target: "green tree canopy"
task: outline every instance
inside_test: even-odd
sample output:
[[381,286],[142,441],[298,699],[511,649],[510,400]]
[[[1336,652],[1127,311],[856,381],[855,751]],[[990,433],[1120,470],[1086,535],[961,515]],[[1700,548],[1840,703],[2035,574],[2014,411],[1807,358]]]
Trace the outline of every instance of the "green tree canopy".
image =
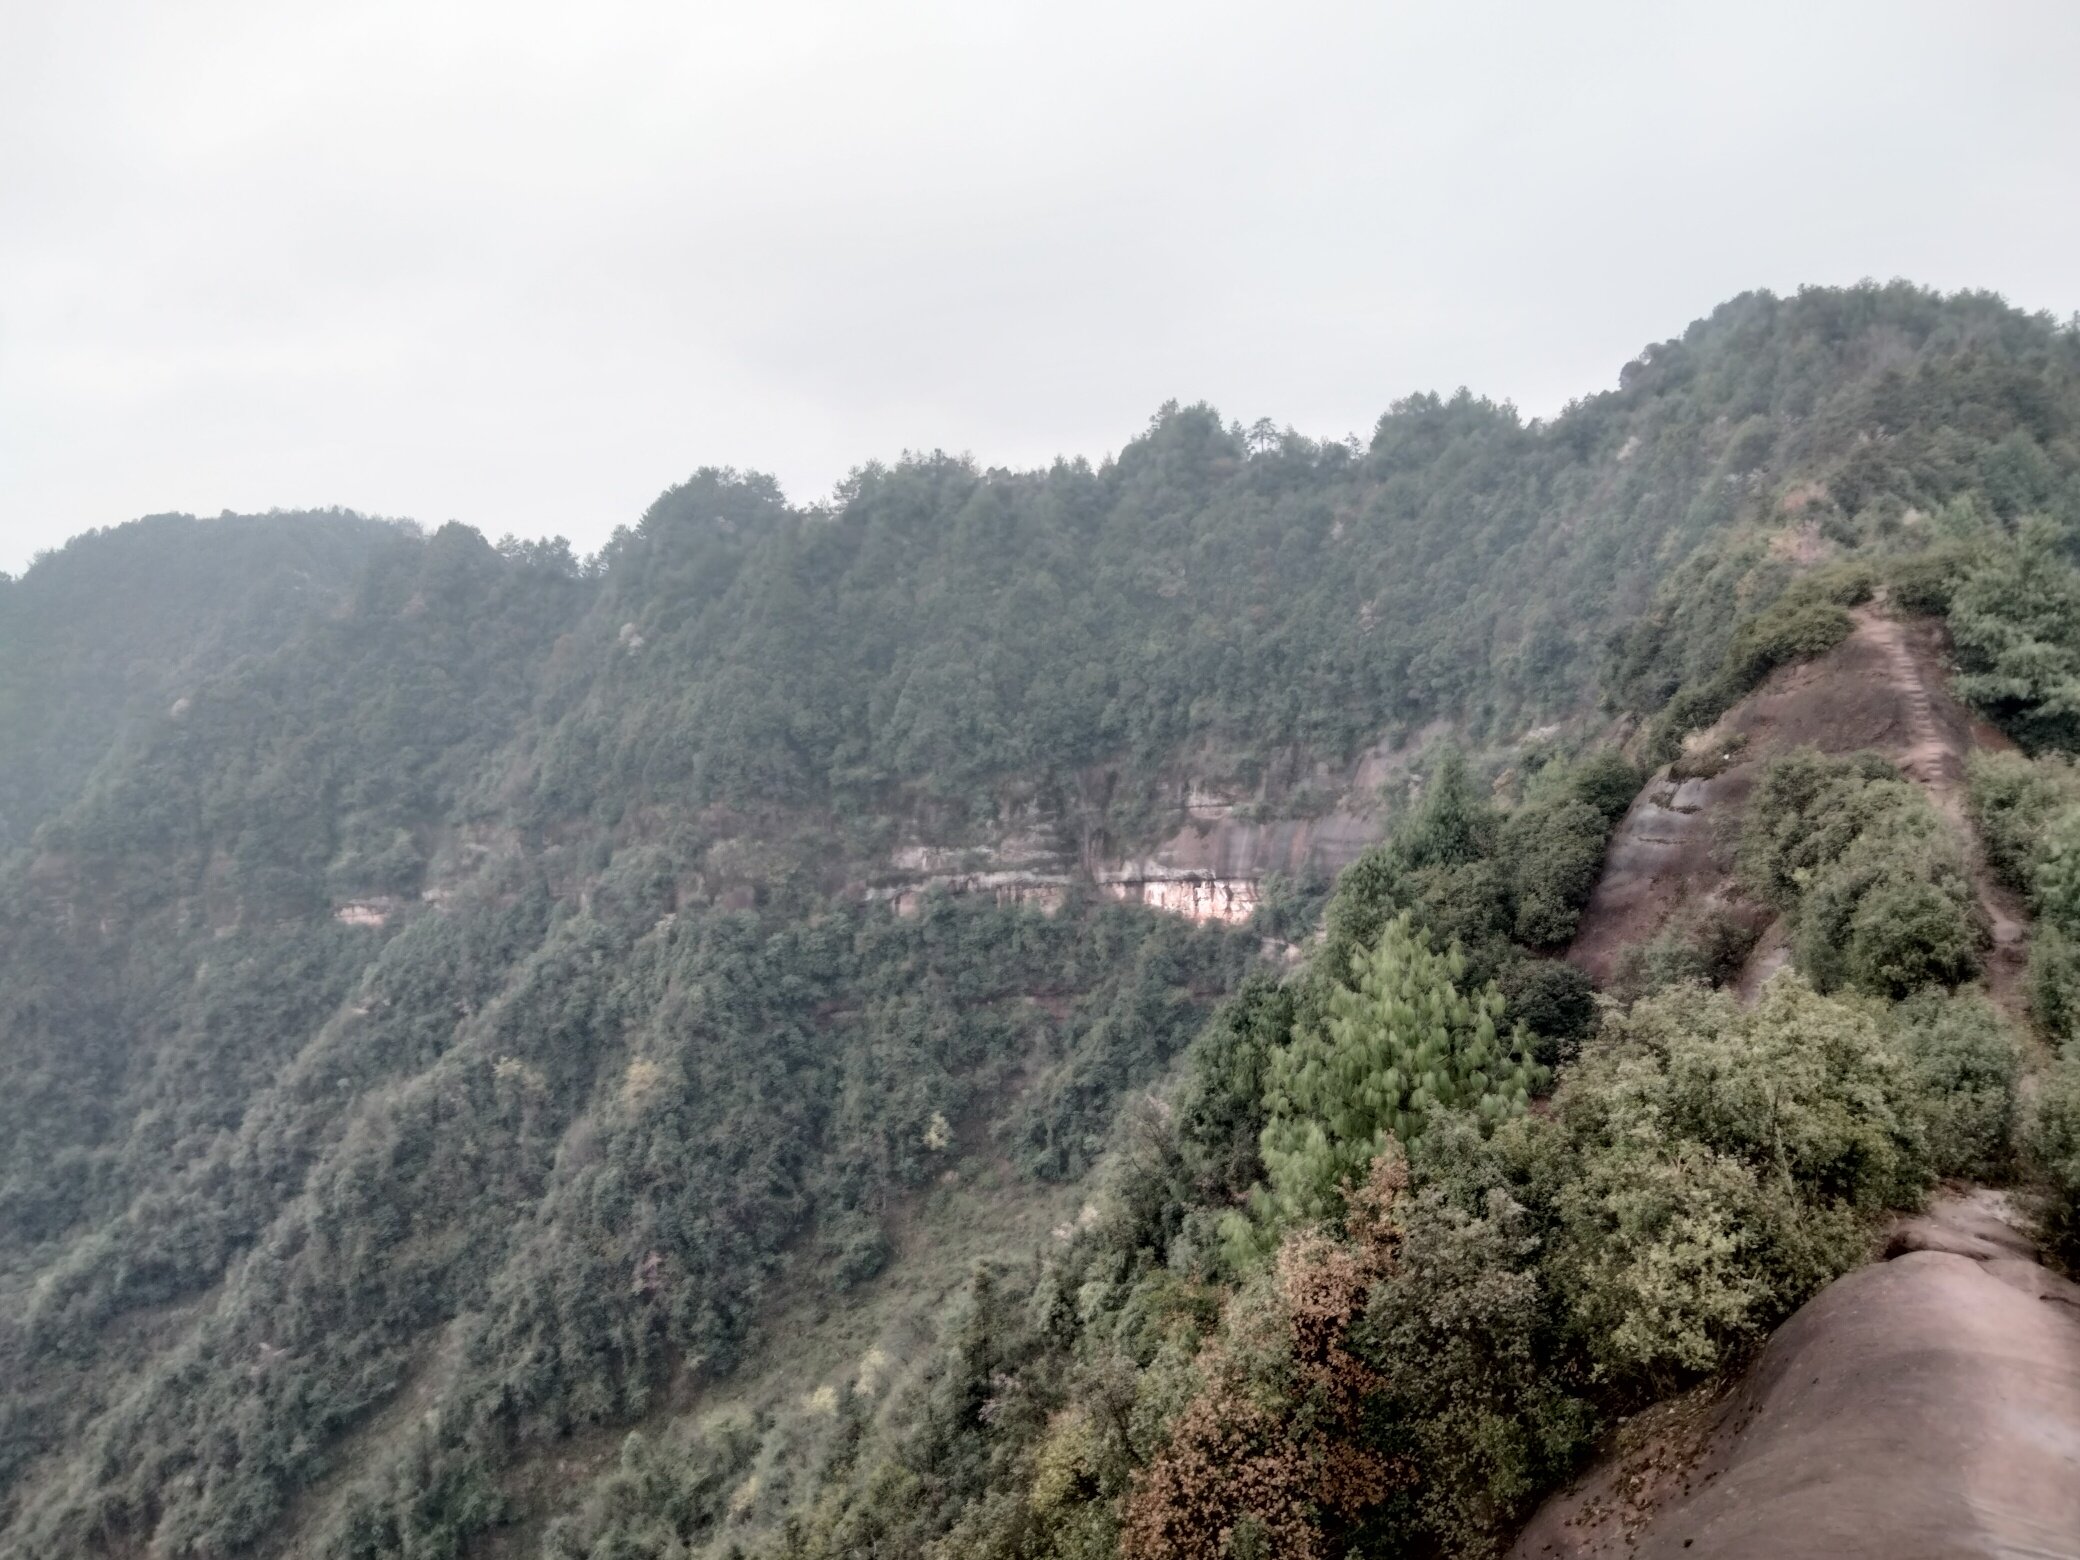
[[1464,990],[1465,958],[1456,945],[1438,953],[1404,913],[1389,922],[1375,945],[1353,957],[1350,980],[1331,991],[1325,1018],[1270,1057],[1266,1082],[1268,1117],[1260,1146],[1270,1185],[1252,1200],[1260,1222],[1272,1227],[1331,1217],[1338,1211],[1343,1188],[1357,1185],[1391,1138],[1407,1142],[1421,1134],[1426,1119],[1438,1110],[1467,1111],[1490,1123],[1520,1110],[1548,1072],[1530,1059],[1528,1037],[1521,1028],[1505,1031],[1506,1003],[1494,984]]
[[2063,551],[2061,529],[2046,518],[2024,522],[2012,546],[1995,549],[1959,583],[1950,603],[1949,621],[1962,669],[1955,683],[1959,693],[2013,731],[2030,747],[2080,751],[2080,574]]

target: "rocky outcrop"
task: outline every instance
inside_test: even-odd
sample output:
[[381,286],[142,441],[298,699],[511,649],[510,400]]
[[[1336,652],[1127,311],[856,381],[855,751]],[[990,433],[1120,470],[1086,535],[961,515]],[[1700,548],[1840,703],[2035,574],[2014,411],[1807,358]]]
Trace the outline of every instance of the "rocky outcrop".
[[1894,1237],[1894,1258],[1847,1274],[1792,1316],[1733,1392],[1688,1417],[1676,1405],[1643,1422],[1627,1447],[1542,1508],[1511,1551],[1516,1560],[1798,1560],[1802,1557],[1938,1560],[1969,1556],[2080,1557],[2080,1287],[2037,1264],[1999,1193],[1949,1192]]
[[1729,907],[1732,902],[1732,873],[1721,847],[1722,821],[1737,815],[1756,776],[1752,763],[1737,763],[1718,775],[1677,780],[1665,769],[1651,777],[1611,837],[1601,874],[1567,956],[1601,985],[1610,979],[1625,948],[1650,940],[1677,914]]
[[1386,810],[1375,800],[1369,807],[1338,809],[1317,817],[1262,820],[1226,815],[1192,817],[1147,855],[1097,867],[1100,880],[1121,882],[1195,878],[1259,883],[1274,875],[1297,879],[1313,875],[1332,877],[1384,834]]
[[1107,891],[1118,898],[1200,922],[1216,921],[1237,925],[1248,923],[1260,904],[1259,885],[1254,879],[1181,877],[1107,883]]
[[881,879],[864,890],[865,899],[890,903],[899,915],[915,915],[931,892],[991,896],[998,904],[1030,906],[1051,913],[1060,907],[1077,878],[1073,859],[1065,852],[1055,831],[1044,823],[1031,821],[991,844],[969,847],[941,847],[912,842],[893,851]]
[[1060,908],[1075,880],[1070,874],[1011,870],[930,874],[920,881],[868,888],[865,898],[890,903],[898,915],[908,917],[919,913],[927,896],[934,891],[962,895],[987,895],[1003,906],[1029,906],[1050,914]]
[[1201,921],[1246,922],[1258,908],[1265,883],[1272,877],[1331,879],[1385,832],[1384,808],[1340,809],[1315,818],[1262,820],[1236,817],[1232,805],[1209,806],[1201,794],[1199,805],[1177,831],[1146,856],[1096,864],[1092,877],[1114,896]]
[[901,914],[914,914],[929,893],[986,894],[1005,904],[1030,904],[1052,912],[1076,883],[1087,883],[1110,897],[1203,921],[1242,924],[1256,912],[1268,878],[1332,877],[1385,832],[1384,809],[1336,811],[1320,817],[1262,821],[1213,812],[1202,803],[1170,837],[1146,855],[1119,859],[1099,855],[1087,861],[1048,847],[1045,833],[1021,833],[998,845],[963,849],[937,848],[914,843],[892,852],[883,880],[864,889],[865,898],[891,902]]
[[1067,820],[1023,813],[998,841],[970,847],[940,847],[913,840],[892,852],[881,875],[864,889],[865,896],[913,914],[930,892],[994,895],[1000,902],[1056,908],[1074,884],[1086,884],[1111,897],[1206,922],[1244,923],[1255,913],[1271,878],[1330,880],[1386,832],[1389,819],[1384,790],[1438,732],[1428,729],[1402,744],[1381,740],[1340,773],[1316,773],[1289,787],[1261,786],[1248,794],[1198,777],[1180,782],[1172,831],[1151,849],[1132,855],[1111,854],[1087,837],[1076,847],[1065,842],[1079,832]]

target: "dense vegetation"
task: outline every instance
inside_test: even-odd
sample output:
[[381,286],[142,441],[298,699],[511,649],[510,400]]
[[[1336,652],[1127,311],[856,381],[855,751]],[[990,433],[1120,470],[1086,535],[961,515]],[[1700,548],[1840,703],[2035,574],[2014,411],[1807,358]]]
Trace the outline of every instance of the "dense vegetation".
[[[2080,1222],[2080,1056],[2022,1091],[2023,1041],[1971,987],[1985,940],[1957,840],[1914,787],[1867,761],[1793,754],[1770,770],[1739,846],[1747,882],[1793,923],[1799,968],[1750,1011],[1708,988],[1746,954],[1739,927],[1679,927],[1602,1003],[1563,951],[1641,774],[1781,664],[1826,651],[1874,596],[1948,620],[1966,694],[2029,748],[1974,775],[1973,806],[1992,863],[2035,908],[2035,1023],[2071,1048],[2080,999],[2080,667],[2080,339],[1992,300],[1891,286],[1739,298],[1548,423],[1465,394],[1409,397],[1348,445],[1168,407],[1112,462],[1014,474],[936,455],[861,469],[826,507],[791,507],[768,478],[711,468],[671,491],[599,555],[326,515],[150,520],[78,540],[0,590],[0,1554],[457,1556],[486,1540],[564,1560],[683,1554],[1133,1556],[1481,1553],[1627,1409],[1735,1363],[1936,1175],[2036,1177],[2068,1253]],[[1382,736],[1406,739],[1392,831],[1335,885],[1291,884],[1247,931],[1201,929],[1076,888],[1055,908],[933,893],[908,917],[867,896],[898,848],[1049,839],[1070,874],[1162,839],[1200,781],[1264,819],[1319,814]]]
[[1741,845],[1741,866],[1759,896],[1789,917],[1798,966],[1824,991],[1847,985],[1896,999],[1932,986],[1953,987],[1975,976],[1989,935],[1969,877],[1962,844],[1920,789],[1873,755],[1831,760],[1809,749],[1779,758],[1765,771],[1747,808]]
[[[1569,1071],[1549,1114],[1441,1114],[1408,1150],[1383,1153],[1325,1226],[1296,1228],[1268,1257],[1237,1269],[1198,1236],[1193,1207],[1212,1190],[1236,1196],[1236,1094],[1263,1057],[1264,1024],[1232,1022],[1203,1050],[1169,1121],[1145,1121],[1099,1221],[1020,1300],[978,1277],[964,1327],[916,1404],[911,1428],[875,1458],[833,1459],[812,1513],[766,1551],[776,1555],[1149,1555],[1479,1552],[1590,1444],[1611,1417],[1740,1357],[1801,1300],[1863,1255],[1874,1217],[1914,1199],[1930,1173],[1933,1118],[1950,1109],[1938,1085],[1866,1012],[1785,978],[1753,1013],[1692,986],[1649,999],[1609,1022]],[[630,1531],[608,1501],[562,1529],[560,1554],[621,1554]],[[667,1449],[644,1449],[664,1483],[698,1476]],[[699,1543],[719,1511],[689,1506],[676,1540]],[[1917,1021],[1954,1030],[1989,1020],[1938,1005]],[[1246,1123],[1271,1122],[1276,1093],[1239,1101]]]
[[0,850],[25,845],[37,824],[71,800],[111,744],[125,731],[151,723],[199,682],[249,656],[270,654],[312,616],[339,607],[372,554],[399,540],[394,527],[338,512],[197,520],[169,514],[77,538],[61,551],[41,556],[24,581],[0,576],[0,731],[6,732],[6,753],[0,764]]
[[2003,754],[1979,755],[1971,772],[1970,803],[1992,867],[2025,896],[2035,916],[2029,966],[2029,1003],[2040,1032],[2057,1048],[2060,1061],[2041,1082],[2021,1134],[2024,1154],[2048,1185],[2048,1220],[2055,1244],[2070,1265],[2080,1270],[2080,780],[2070,752],[2029,758]]

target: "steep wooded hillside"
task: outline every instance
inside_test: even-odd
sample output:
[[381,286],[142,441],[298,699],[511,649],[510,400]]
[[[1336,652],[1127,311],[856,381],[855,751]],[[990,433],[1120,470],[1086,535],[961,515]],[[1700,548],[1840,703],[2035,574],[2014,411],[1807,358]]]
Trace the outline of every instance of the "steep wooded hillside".
[[342,513],[198,519],[163,515],[80,538],[37,561],[25,581],[0,578],[0,731],[5,733],[5,758],[0,760],[0,850],[25,846],[38,822],[74,800],[87,777],[123,732],[162,720],[184,690],[249,656],[273,654],[313,617],[344,605],[353,581],[375,551],[401,539],[395,528]]
[[[328,515],[143,522],[75,542],[0,590],[0,1555],[1124,1555],[1480,1551],[1583,1454],[1609,1415],[1725,1365],[1861,1252],[1873,1220],[1964,1160],[1899,1048],[1947,1046],[1961,1008],[1892,1017],[1801,986],[1745,1017],[1731,998],[1644,979],[1634,1007],[1603,1015],[1564,950],[1637,780],[1779,667],[1829,650],[1873,588],[1945,618],[1970,698],[2035,752],[2070,746],[2079,703],[2080,340],[1993,300],[1892,286],[1738,298],[1546,423],[1469,395],[1409,397],[1347,445],[1167,407],[1112,462],[1003,473],[937,454],[859,470],[825,506],[791,505],[765,477],[711,468],[670,491],[599,555]],[[1931,837],[1880,775],[1816,778],[1865,818],[1886,892],[1946,894],[1937,852],[1895,870],[1889,840]],[[1714,1232],[1659,1314],[1649,1290],[1669,1218]],[[1811,1109],[1788,1128],[1747,1108],[1764,1080],[1790,1075]],[[2011,831],[2028,874],[2057,808]],[[1801,1157],[1766,1175],[1771,1131]]]

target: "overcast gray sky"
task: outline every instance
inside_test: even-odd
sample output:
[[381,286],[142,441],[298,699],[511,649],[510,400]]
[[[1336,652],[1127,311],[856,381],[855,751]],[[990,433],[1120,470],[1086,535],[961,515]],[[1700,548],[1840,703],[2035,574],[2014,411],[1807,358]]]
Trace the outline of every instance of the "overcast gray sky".
[[152,512],[339,505],[595,545],[669,484],[710,462],[768,469],[807,501],[862,461],[937,446],[1003,465],[1114,451],[1173,396],[1329,437],[1364,431],[1394,397],[1464,383],[1538,414],[1612,383],[1623,360],[1740,290],[1901,275],[1944,288],[1985,287],[2064,317],[2080,307],[2080,4],[1431,5],[1278,3],[653,3],[400,0],[0,0],[0,569],[85,528]]

